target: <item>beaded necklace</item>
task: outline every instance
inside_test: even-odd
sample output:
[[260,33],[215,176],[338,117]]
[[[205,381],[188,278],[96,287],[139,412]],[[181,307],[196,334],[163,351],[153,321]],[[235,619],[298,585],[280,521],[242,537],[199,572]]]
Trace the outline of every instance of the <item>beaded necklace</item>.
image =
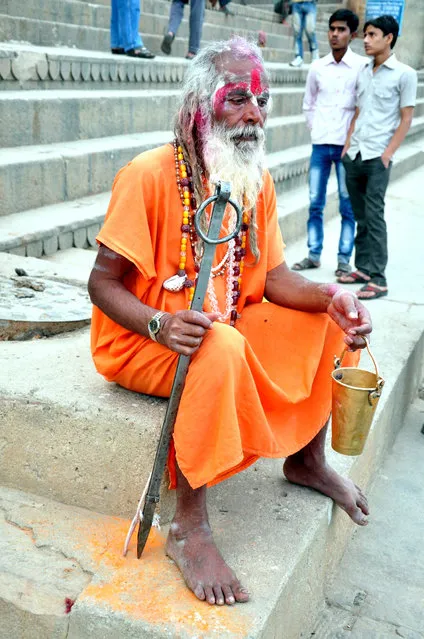
[[[174,154],[177,184],[183,208],[178,273],[166,280],[163,284],[164,288],[170,291],[178,291],[188,287],[189,309],[194,295],[195,285],[203,255],[197,251],[198,240],[194,225],[194,217],[197,211],[197,205],[194,193],[191,168],[184,158],[182,147],[174,139]],[[237,311],[237,306],[241,293],[242,276],[244,268],[244,258],[246,254],[247,234],[249,226],[249,215],[244,211],[240,234],[228,242],[228,248],[223,258],[218,265],[212,268],[207,291],[212,312],[220,313],[219,321],[224,322],[230,317],[230,325],[234,327],[236,320],[240,317]],[[226,274],[226,306],[224,314],[220,311],[213,281],[217,277]],[[189,240],[194,260],[194,277],[190,278],[186,272],[187,252]],[[231,230],[231,225],[236,224],[233,217],[229,225]]]

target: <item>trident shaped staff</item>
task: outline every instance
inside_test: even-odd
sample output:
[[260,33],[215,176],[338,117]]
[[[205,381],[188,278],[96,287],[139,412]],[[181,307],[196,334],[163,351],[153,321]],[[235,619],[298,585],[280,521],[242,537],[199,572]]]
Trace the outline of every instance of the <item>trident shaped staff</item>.
[[[191,310],[202,312],[204,300],[208,285],[216,245],[227,242],[239,234],[242,221],[242,215],[240,207],[230,198],[231,186],[229,182],[219,182],[216,187],[215,194],[203,202],[195,215],[194,222],[197,234],[204,241],[204,252],[191,306]],[[140,558],[145,546],[152,524],[157,504],[159,500],[160,487],[167,460],[169,447],[185,382],[191,356],[179,355],[176,371],[166,413],[161,431],[155,458],[144,501],[143,511],[140,520],[137,543],[137,557]],[[225,237],[219,237],[222,225],[223,217],[228,202],[236,212],[237,218],[234,231]],[[214,205],[207,235],[201,230],[200,221],[203,212],[212,202]],[[136,522],[135,517],[126,542],[124,554]],[[136,516],[138,520],[144,493],[143,495]]]

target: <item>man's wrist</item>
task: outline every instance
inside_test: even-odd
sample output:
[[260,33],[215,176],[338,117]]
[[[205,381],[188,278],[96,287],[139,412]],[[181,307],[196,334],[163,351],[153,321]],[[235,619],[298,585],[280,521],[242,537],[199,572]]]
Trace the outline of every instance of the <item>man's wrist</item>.
[[147,326],[148,330],[149,336],[152,340],[157,342],[160,334],[166,322],[170,315],[169,313],[162,311],[157,311],[152,317],[149,321]]

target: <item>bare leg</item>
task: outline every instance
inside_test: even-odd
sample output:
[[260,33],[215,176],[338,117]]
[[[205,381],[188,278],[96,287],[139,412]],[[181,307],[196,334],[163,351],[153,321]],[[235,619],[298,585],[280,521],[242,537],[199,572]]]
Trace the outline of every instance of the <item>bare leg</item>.
[[359,525],[366,525],[369,512],[367,499],[359,487],[350,480],[342,477],[327,465],[325,457],[325,440],[328,423],[316,436],[311,442],[297,453],[288,457],[284,464],[284,474],[289,481],[312,488],[330,497]]
[[206,486],[193,490],[179,469],[177,467],[177,499],[176,512],[171,525],[166,545],[166,553],[178,565],[187,585],[200,600],[205,600],[210,604],[224,605],[224,603],[231,605],[236,602],[245,602],[250,598],[247,590],[243,588],[235,575],[225,562],[214,543],[208,519],[206,504]]

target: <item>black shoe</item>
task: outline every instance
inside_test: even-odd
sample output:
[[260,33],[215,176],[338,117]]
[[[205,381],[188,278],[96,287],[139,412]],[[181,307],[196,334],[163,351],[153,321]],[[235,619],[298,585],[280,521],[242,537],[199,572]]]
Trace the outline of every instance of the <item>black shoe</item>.
[[164,54],[169,55],[170,55],[172,47],[172,44],[176,34],[168,33],[164,36],[161,46],[161,49]]
[[229,9],[228,8],[226,4],[225,6],[220,8],[219,11],[227,16],[233,16],[236,14]]
[[124,55],[125,53],[125,49],[123,48],[112,48],[111,51],[112,54],[119,55]]
[[125,52],[125,55],[131,57],[147,59],[151,59],[155,58],[155,54],[152,53],[147,47],[143,46],[143,47],[135,49],[131,49]]

